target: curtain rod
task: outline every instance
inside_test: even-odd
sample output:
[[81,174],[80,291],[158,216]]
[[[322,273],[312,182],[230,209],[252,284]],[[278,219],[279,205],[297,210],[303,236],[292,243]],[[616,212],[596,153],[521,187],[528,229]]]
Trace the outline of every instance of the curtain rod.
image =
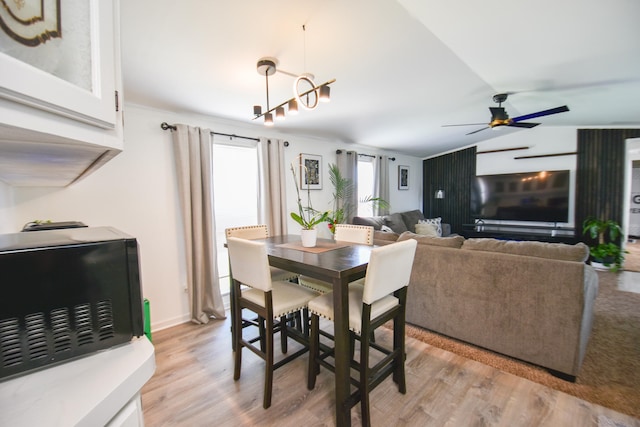
[[[213,135],[223,136],[227,136],[231,138],[237,138],[251,140],[259,142],[259,138],[255,138],[251,137],[241,136],[233,134],[220,133],[211,131],[210,133]],[[168,123],[164,122],[160,124],[163,130],[175,130],[177,129],[175,125],[169,125]]]
[[[368,157],[375,158],[377,157],[376,155],[372,155],[360,153],[358,153],[358,156],[363,156]],[[341,154],[342,152],[342,150],[338,149],[337,151],[336,149],[336,154]],[[389,157],[389,160],[394,161],[397,159],[394,157]],[[347,151],[346,154],[352,154],[352,152],[351,151]],[[382,158],[382,156],[379,157]]]

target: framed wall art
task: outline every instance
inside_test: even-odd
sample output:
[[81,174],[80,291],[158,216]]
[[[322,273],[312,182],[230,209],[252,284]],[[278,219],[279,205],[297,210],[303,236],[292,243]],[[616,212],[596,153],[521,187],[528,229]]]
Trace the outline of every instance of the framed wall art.
[[318,155],[300,153],[300,188],[305,190],[309,189],[313,190],[318,189],[322,189],[322,156]]
[[408,190],[409,188],[409,166],[403,165],[399,165],[398,168],[398,189],[401,190]]

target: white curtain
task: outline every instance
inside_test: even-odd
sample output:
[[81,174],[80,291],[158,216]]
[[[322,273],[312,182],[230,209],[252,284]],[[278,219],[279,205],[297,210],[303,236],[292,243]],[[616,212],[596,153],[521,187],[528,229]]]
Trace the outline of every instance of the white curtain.
[[337,166],[343,178],[350,180],[354,190],[351,195],[350,200],[345,200],[343,203],[349,207],[347,216],[345,219],[346,223],[351,223],[354,216],[357,216],[358,204],[358,196],[357,192],[358,184],[358,174],[357,170],[358,160],[358,156],[357,152],[353,151],[338,150],[337,155]]
[[287,234],[287,217],[288,215],[286,207],[286,171],[284,165],[284,141],[275,139],[271,139],[261,138],[258,144],[259,174],[260,180],[259,186],[258,215],[259,222],[268,226],[269,234],[275,236]]
[[178,124],[172,134],[173,144],[185,239],[187,280],[192,322],[201,324],[208,323],[211,317],[225,318],[225,310],[218,284],[218,274],[215,237],[215,228],[213,217],[212,139],[210,130]]
[[[382,199],[388,202],[389,200],[389,160],[388,156],[385,155],[381,156],[376,156],[374,159],[374,190],[373,197]],[[374,204],[373,214],[377,216],[389,215],[389,207],[385,205],[381,206]]]

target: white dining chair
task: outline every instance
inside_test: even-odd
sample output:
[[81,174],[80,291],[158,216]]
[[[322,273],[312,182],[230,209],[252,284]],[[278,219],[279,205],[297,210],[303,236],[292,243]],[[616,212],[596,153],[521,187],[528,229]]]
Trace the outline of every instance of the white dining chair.
[[[372,249],[364,284],[350,284],[348,296],[349,312],[349,327],[352,338],[351,348],[355,348],[355,339],[360,340],[360,359],[351,363],[359,372],[359,378],[352,379],[358,388],[351,396],[353,404],[361,403],[362,421],[363,426],[370,426],[369,393],[388,376],[392,376],[402,394],[406,394],[406,384],[404,368],[405,352],[405,314],[407,294],[417,243],[413,238]],[[319,316],[330,320],[334,319],[333,295],[329,292],[309,301],[308,308],[311,315],[310,352],[308,371],[308,389],[313,390],[320,365],[335,370],[326,358],[333,356],[334,348],[321,351],[319,338],[320,334]],[[393,348],[389,349],[370,341],[373,330],[393,319]],[[373,366],[369,366],[370,349],[380,352],[385,356]]]
[[[243,348],[248,348],[265,361],[265,375],[263,405],[265,409],[271,406],[274,370],[308,351],[308,338],[287,327],[287,315],[307,309],[308,301],[320,294],[287,281],[276,281],[272,280],[266,247],[265,243],[233,237],[228,237],[227,243],[233,276],[235,315],[234,323],[240,324],[242,310],[250,310],[259,317],[259,339],[262,344],[259,348],[253,345],[254,340],[244,339],[243,328],[234,328],[234,340],[237,344],[234,360],[234,380],[238,380],[241,374],[242,352]],[[288,338],[296,339],[303,347],[293,354],[287,356],[278,362],[274,362],[274,352],[273,335],[279,331],[281,338],[285,343]],[[286,344],[283,348],[283,354],[287,349]]]
[[[246,239],[251,240],[269,238],[269,233],[267,225],[263,224],[251,225],[226,228],[225,233],[227,240],[231,237]],[[298,274],[270,266],[270,272],[272,280],[279,281],[298,281]],[[251,326],[259,326],[259,319],[254,319],[242,318],[241,323],[237,323],[243,328]],[[290,322],[298,322],[299,329],[306,328],[303,324],[302,313],[295,313],[290,316]],[[232,319],[236,309],[234,303],[233,292],[233,286],[230,291],[230,308]],[[232,349],[236,351],[236,341],[232,339]],[[281,344],[284,351],[286,345],[286,340],[283,340]],[[233,325],[231,329],[233,335]]]
[[[337,242],[344,242],[373,245],[374,229],[372,226],[368,226],[348,224],[335,224],[335,229],[334,240]],[[332,291],[332,284],[303,275],[298,278],[298,283],[303,286],[307,287],[321,293],[326,293]]]
[[[267,225],[262,224],[258,225],[253,225],[225,228],[225,234],[227,238],[234,237],[252,240],[258,239],[262,239],[270,237]],[[297,280],[298,274],[284,270],[274,267],[270,267],[272,279],[275,280]]]

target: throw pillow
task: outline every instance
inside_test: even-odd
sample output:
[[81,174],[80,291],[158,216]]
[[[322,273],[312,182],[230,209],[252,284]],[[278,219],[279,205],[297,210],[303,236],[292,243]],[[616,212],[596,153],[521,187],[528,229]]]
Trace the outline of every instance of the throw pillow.
[[434,218],[419,220],[418,224],[433,224],[436,228],[438,237],[442,237],[442,232],[441,217],[436,217],[438,218]]
[[385,225],[382,225],[380,229],[380,231],[385,232],[393,232],[393,230],[389,227]]
[[424,219],[422,211],[418,210],[414,210],[410,211],[402,212],[401,213],[402,218],[409,231],[416,232],[415,226],[419,221]]
[[433,224],[419,223],[415,225],[415,230],[416,234],[435,237],[439,237],[438,234],[436,226]]
[[390,215],[385,216],[385,225],[391,228],[395,232],[399,234],[408,230],[404,222],[400,213],[395,213]]

